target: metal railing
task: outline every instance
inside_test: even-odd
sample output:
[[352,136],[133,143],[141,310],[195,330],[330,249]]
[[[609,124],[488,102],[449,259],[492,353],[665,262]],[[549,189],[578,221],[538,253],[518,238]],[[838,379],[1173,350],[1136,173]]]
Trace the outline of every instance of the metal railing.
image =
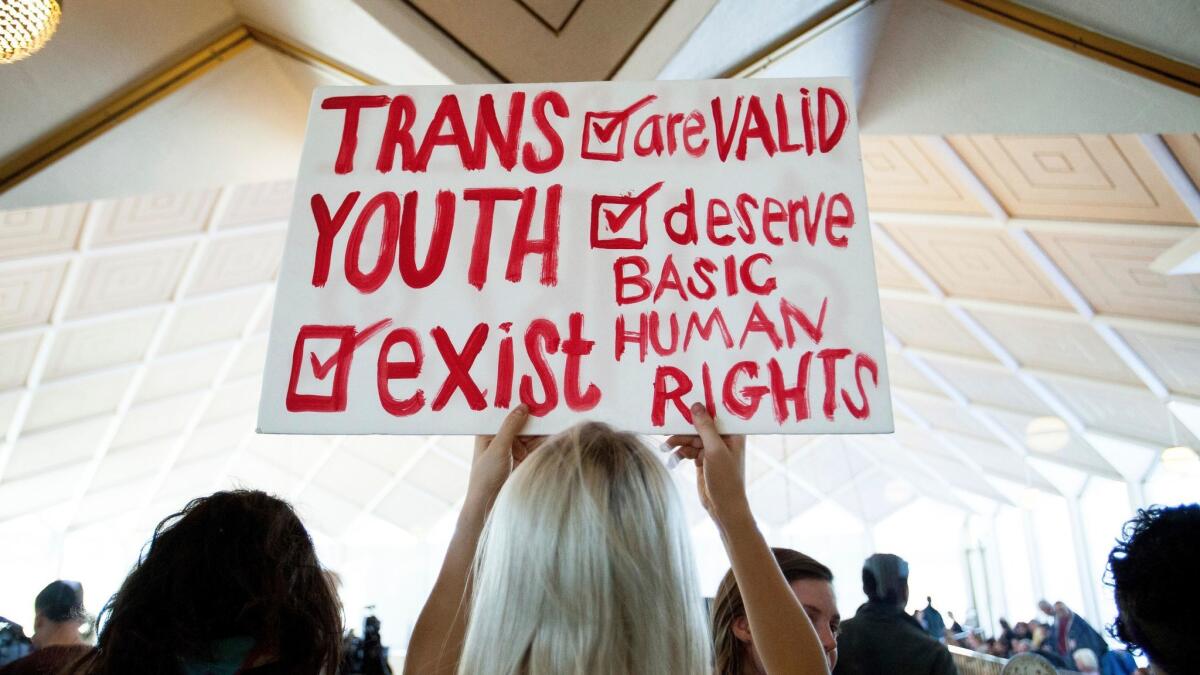
[[1000,675],[1007,660],[956,646],[948,646],[959,675]]
[[[1001,675],[1002,671],[1008,660],[952,645],[947,647],[951,654],[959,675]],[[1079,675],[1074,671],[1058,669],[1058,675]]]

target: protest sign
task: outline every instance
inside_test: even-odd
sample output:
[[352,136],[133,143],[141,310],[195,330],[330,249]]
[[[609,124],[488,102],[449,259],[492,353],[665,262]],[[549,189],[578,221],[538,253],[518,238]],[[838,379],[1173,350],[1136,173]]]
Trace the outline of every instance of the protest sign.
[[866,433],[891,431],[892,417],[855,114],[848,80],[751,79],[729,81],[321,88],[314,95],[279,282],[262,391],[258,428],[266,433],[493,433],[508,409],[525,402],[533,414],[528,433],[553,432],[581,419],[598,419],[634,431],[664,433],[690,430],[688,404],[703,401],[730,433]]

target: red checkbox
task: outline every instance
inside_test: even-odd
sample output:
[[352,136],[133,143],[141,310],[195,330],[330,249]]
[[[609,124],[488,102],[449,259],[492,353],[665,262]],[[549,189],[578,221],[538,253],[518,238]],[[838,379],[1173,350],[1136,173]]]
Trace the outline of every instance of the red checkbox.
[[[285,401],[286,409],[291,412],[339,412],[345,410],[348,398],[347,386],[351,363],[356,349],[381,330],[390,325],[391,319],[384,319],[359,332],[352,326],[304,325],[299,329],[294,347],[288,388]],[[309,387],[314,381],[329,382],[329,391],[325,393],[301,393],[301,377]],[[311,378],[303,376],[302,368],[307,364],[311,367]]]
[[633,113],[655,100],[658,96],[648,95],[622,110],[614,111],[589,111],[585,113],[583,135],[581,146],[581,158],[603,161],[619,161],[623,159],[624,145],[629,119]]
[[640,249],[644,247],[647,241],[647,200],[663,186],[663,180],[652,185],[637,195],[593,195],[592,202],[590,233],[591,245],[592,249],[615,249],[619,250]]

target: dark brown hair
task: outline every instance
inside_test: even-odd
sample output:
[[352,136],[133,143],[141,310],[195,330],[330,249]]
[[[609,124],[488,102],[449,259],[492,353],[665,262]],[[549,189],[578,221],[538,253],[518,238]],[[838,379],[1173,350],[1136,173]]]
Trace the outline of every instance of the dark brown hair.
[[[733,623],[745,614],[744,602],[731,569],[722,580],[714,599],[712,614],[712,623],[715,663],[714,674],[719,675],[742,675],[745,664],[743,644],[733,632]],[[801,579],[818,579],[833,583],[833,574],[827,567],[807,555],[791,549],[773,547],[772,551],[788,583]]]
[[1139,511],[1123,528],[1122,535],[1108,558],[1109,581],[1114,587],[1119,614],[1110,632],[1133,650],[1140,649],[1161,672],[1176,674],[1194,671],[1200,660],[1200,646],[1194,638],[1200,624],[1195,609],[1200,599],[1200,586],[1196,583],[1195,574],[1200,562],[1200,505],[1194,503],[1172,507],[1154,506]]
[[265,651],[283,671],[300,675],[336,672],[343,629],[337,599],[317,559],[311,538],[290,504],[263,492],[236,490],[195,499],[183,509],[160,522],[145,552],[117,593],[102,610],[97,649],[75,671],[93,675],[136,673],[180,674],[183,661],[210,660],[215,640],[232,637],[253,637],[256,650]]

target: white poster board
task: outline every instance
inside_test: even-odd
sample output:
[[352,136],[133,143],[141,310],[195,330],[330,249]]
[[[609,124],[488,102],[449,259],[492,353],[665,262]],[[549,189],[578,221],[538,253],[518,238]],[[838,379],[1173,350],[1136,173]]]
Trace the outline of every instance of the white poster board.
[[892,431],[891,406],[854,107],[849,80],[756,80],[425,87],[332,87],[315,90],[274,311],[259,414],[262,432],[324,434],[461,434],[494,432],[507,410],[524,401],[534,413],[527,433],[555,432],[580,419],[598,419],[630,431],[666,433],[690,430],[687,405],[703,401],[731,433],[870,433]]

